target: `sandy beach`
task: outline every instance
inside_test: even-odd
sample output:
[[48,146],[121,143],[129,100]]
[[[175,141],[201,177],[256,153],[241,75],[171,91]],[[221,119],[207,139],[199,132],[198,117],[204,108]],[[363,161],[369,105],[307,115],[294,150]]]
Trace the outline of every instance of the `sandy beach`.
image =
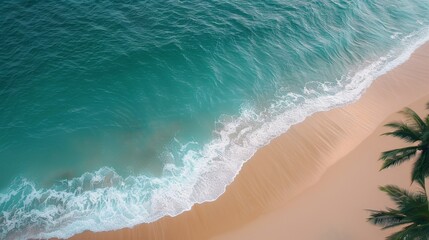
[[244,166],[239,174],[223,195],[213,202],[196,205],[189,211],[175,217],[165,217],[154,223],[142,224],[131,229],[97,233],[87,232],[76,235],[71,239],[199,239],[299,239],[327,239],[331,240],[340,239],[355,240],[384,239],[389,233],[367,223],[366,219],[369,215],[365,209],[382,209],[386,206],[391,206],[389,199],[377,189],[379,185],[394,184],[408,188],[410,184],[409,164],[379,172],[381,163],[377,160],[381,152],[403,145],[399,140],[379,136],[388,130],[383,125],[394,120],[402,120],[401,115],[396,113],[406,106],[410,106],[422,115],[428,113],[424,111],[425,103],[429,101],[429,44],[425,44],[413,53],[408,61],[377,79],[358,101],[340,108],[315,114],[303,122],[292,127],[289,131],[259,150]]

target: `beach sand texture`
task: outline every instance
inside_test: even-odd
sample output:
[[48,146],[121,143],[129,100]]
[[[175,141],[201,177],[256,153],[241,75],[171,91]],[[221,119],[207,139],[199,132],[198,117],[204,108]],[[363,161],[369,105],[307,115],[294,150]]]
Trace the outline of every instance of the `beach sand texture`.
[[291,239],[295,240],[310,239],[332,240],[339,239],[384,239],[389,233],[367,223],[366,218],[370,215],[363,209],[381,209],[392,204],[386,196],[378,190],[378,185],[395,184],[408,188],[410,184],[410,164],[378,172],[381,164],[377,159],[382,151],[402,146],[402,142],[392,138],[378,136],[389,129],[382,126],[387,122],[403,119],[396,112],[408,105],[425,115],[425,103],[429,101],[429,44],[425,44],[413,53],[408,61],[377,79],[358,101],[349,105],[325,112],[321,112],[309,117],[303,122],[292,127],[289,131],[259,150],[244,166],[236,178],[223,195],[214,201],[196,205],[189,211],[175,217],[165,217],[153,223],[140,225],[130,229],[97,233],[87,232],[76,235],[71,239],[199,239]]

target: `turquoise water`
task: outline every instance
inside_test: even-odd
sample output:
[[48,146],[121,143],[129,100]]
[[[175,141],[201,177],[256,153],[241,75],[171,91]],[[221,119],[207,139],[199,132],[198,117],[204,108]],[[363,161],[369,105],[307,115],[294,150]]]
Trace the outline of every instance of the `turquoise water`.
[[349,103],[357,99],[375,78],[406,60],[411,52],[429,38],[429,0],[371,0],[348,1],[342,0],[229,2],[217,1],[143,1],[136,3],[69,1],[49,1],[3,1],[0,10],[0,239],[25,239],[31,237],[67,237],[85,230],[102,231],[116,229],[154,221],[165,215],[177,215],[197,203],[216,199],[257,149],[309,115]]

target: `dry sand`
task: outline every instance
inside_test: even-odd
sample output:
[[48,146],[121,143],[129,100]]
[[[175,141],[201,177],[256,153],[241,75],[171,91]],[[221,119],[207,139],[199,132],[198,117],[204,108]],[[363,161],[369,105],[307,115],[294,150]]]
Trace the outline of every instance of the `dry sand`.
[[408,61],[376,80],[361,98],[356,102],[341,108],[315,114],[303,122],[292,127],[289,131],[259,150],[252,159],[246,163],[240,173],[222,196],[215,201],[194,206],[191,210],[175,217],[167,217],[150,224],[142,224],[131,229],[97,233],[86,232],[73,237],[73,239],[198,239],[252,239],[333,240],[342,239],[349,240],[360,239],[365,240],[382,239],[389,233],[365,222],[369,214],[363,209],[381,209],[392,204],[388,198],[376,188],[380,185],[395,184],[405,187],[410,187],[409,166],[403,166],[379,172],[380,164],[377,160],[381,151],[387,150],[402,145],[400,141],[379,135],[387,130],[381,125],[392,120],[400,120],[401,116],[394,113],[406,106],[411,106],[423,114],[424,104],[429,101],[429,44],[425,44],[416,51]]
[[[411,162],[398,167],[378,172],[381,163],[376,161],[382,151],[405,146],[402,141],[388,137],[379,136],[389,129],[381,125],[357,147],[326,171],[317,183],[289,202],[275,211],[259,218],[235,231],[213,238],[217,240],[238,239],[297,239],[320,240],[359,240],[383,239],[393,231],[382,231],[366,222],[369,214],[365,209],[375,209],[380,210],[394,206],[385,194],[378,190],[376,186],[394,184],[410,190],[411,176]],[[409,106],[421,113],[425,113],[424,107],[429,100],[429,95]],[[384,123],[403,119],[401,114],[393,114]],[[412,190],[418,187],[413,185]]]

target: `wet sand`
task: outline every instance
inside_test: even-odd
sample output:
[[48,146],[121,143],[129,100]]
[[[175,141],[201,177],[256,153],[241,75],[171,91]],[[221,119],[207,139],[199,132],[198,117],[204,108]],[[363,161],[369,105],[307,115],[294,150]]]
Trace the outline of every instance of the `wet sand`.
[[422,113],[426,102],[429,102],[429,44],[425,44],[416,51],[408,61],[377,79],[358,101],[347,106],[315,114],[303,122],[292,127],[289,131],[259,150],[243,167],[239,174],[223,195],[214,201],[196,205],[191,210],[174,217],[165,217],[153,223],[139,225],[130,229],[97,233],[87,232],[76,235],[71,239],[199,239],[333,239],[383,239],[388,233],[366,222],[369,213],[363,209],[381,209],[385,206],[391,206],[389,199],[376,188],[380,185],[395,184],[405,187],[410,187],[409,166],[402,166],[379,172],[380,163],[377,159],[382,151],[401,146],[401,142],[388,137],[378,136],[387,130],[382,124],[394,120],[400,120],[401,116],[394,113],[406,106],[411,106]]

